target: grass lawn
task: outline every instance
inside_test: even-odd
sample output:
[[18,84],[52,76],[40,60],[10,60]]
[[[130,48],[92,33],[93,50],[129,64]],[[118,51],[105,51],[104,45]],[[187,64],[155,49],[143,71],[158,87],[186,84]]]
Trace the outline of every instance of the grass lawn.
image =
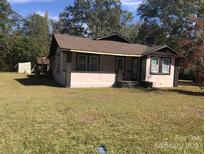
[[199,87],[187,86],[179,86],[178,88],[149,91],[141,88],[136,89],[100,88],[92,88],[72,89],[59,87],[48,79],[42,79],[28,78],[24,75],[20,75],[15,73],[0,73],[0,153],[69,153],[73,154],[78,153],[97,153],[97,145],[104,144],[110,154],[125,153],[131,154],[152,153],[154,154],[163,153],[167,154],[172,153],[203,153],[203,113],[204,109],[203,102],[203,97]]

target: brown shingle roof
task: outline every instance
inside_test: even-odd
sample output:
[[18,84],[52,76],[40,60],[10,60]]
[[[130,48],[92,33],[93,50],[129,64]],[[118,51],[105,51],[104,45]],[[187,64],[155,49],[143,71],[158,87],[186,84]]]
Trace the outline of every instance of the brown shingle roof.
[[57,43],[60,48],[72,50],[88,51],[92,52],[101,53],[129,55],[139,55],[139,56],[147,54],[145,53],[150,53],[150,51],[155,50],[158,48],[162,49],[161,48],[164,46],[158,46],[152,47],[144,45],[138,44],[133,44],[118,42],[114,41],[102,40],[94,40],[87,38],[79,37],[66,34],[55,34],[54,37],[57,42]]

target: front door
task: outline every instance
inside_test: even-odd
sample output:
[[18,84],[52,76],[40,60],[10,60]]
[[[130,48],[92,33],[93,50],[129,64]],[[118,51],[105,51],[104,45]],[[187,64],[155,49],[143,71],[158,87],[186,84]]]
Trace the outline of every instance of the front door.
[[132,58],[132,80],[137,81],[139,80],[139,58]]
[[117,72],[124,72],[124,68],[125,62],[124,61],[124,57],[116,57],[116,66],[115,67]]
[[117,80],[123,80],[123,76],[124,70],[125,61],[124,57],[116,57],[115,65],[115,69],[117,74]]

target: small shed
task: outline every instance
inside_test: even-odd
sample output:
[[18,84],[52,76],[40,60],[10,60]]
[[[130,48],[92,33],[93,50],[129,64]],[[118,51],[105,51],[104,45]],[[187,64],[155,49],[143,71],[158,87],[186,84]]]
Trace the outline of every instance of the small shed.
[[18,73],[32,74],[31,73],[31,62],[26,62],[22,63],[18,63]]
[[49,65],[49,59],[46,57],[37,57],[37,64],[40,65]]
[[38,75],[47,75],[49,68],[49,59],[46,57],[37,57],[36,59],[36,63],[34,69],[35,74]]

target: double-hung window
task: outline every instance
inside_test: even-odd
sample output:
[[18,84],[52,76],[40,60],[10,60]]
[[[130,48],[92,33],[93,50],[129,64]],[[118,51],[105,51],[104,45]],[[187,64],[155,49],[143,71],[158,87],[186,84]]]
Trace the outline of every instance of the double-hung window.
[[159,73],[159,58],[157,57],[152,57],[151,62],[151,73]]
[[78,56],[77,65],[77,70],[82,71],[98,71],[98,56],[96,55],[83,55],[79,54]]
[[154,74],[170,74],[170,68],[171,62],[171,58],[167,57],[152,57],[151,60],[151,73]]
[[169,74],[170,68],[170,58],[162,58],[162,66],[161,73],[168,74]]
[[81,71],[87,71],[87,56],[85,55],[78,55],[78,70]]
[[98,56],[91,55],[90,57],[89,55],[89,70],[92,71],[97,71],[98,69]]

